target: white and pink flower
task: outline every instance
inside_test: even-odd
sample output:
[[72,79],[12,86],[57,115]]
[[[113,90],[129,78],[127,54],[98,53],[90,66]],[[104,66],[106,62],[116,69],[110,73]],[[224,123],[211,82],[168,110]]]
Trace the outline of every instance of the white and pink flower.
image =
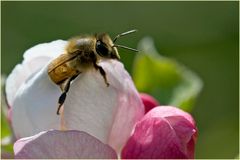
[[[63,111],[61,116],[56,115],[57,107],[57,102],[61,92],[60,88],[49,79],[47,72],[47,66],[51,60],[62,54],[67,43],[68,42],[60,40],[38,45],[26,51],[24,55],[24,59],[22,63],[17,65],[9,76],[6,82],[6,88],[7,98],[10,108],[10,118],[12,127],[17,140],[14,146],[15,158],[117,158],[118,155],[124,158],[194,158],[194,147],[196,142],[197,132],[194,120],[188,113],[174,107],[165,107],[167,106],[156,107],[159,103],[150,96],[145,94],[140,96],[135,87],[130,76],[124,68],[123,64],[114,60],[101,61],[99,64],[103,67],[106,72],[110,86],[107,87],[98,71],[94,70],[80,74],[72,83],[65,102]],[[145,108],[148,113],[144,116]]]

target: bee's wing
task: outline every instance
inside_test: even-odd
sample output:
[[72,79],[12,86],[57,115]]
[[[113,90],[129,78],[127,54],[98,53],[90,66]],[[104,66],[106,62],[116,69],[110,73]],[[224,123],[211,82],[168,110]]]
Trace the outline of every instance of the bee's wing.
[[73,59],[78,55],[79,55],[79,52],[73,52],[75,53],[67,54],[62,54],[51,62],[48,67],[48,73],[52,72],[53,70],[67,62]]
[[51,62],[48,66],[48,74],[52,81],[59,85],[60,85],[68,78],[79,74],[78,70],[76,68],[72,67],[67,64],[68,62],[74,60],[74,58],[80,54],[80,52],[73,52],[75,53],[67,54],[63,54],[58,57]]

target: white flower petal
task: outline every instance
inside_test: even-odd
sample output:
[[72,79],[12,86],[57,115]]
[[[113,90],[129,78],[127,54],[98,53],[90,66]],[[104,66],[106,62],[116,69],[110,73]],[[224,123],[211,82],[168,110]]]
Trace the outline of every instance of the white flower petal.
[[25,52],[23,56],[25,61],[32,61],[32,59],[42,57],[46,57],[55,58],[64,52],[65,46],[67,45],[67,41],[61,40],[56,40],[49,43],[45,43],[39,44],[29,49]]
[[17,91],[20,87],[32,74],[36,72],[49,62],[52,59],[64,52],[64,49],[67,43],[66,41],[61,40],[57,40],[49,43],[40,44],[33,47],[26,51],[23,56],[24,58],[22,64],[18,64],[13,70],[8,77],[6,81],[6,94],[9,106],[12,107]]
[[14,132],[17,138],[20,138],[33,135],[42,131],[50,129],[60,129],[60,117],[56,115],[57,103],[59,97],[61,92],[58,86],[56,85],[49,79],[46,65],[42,70],[38,72],[31,78],[26,82],[22,84],[16,95],[13,105],[12,116],[12,124]]
[[110,85],[108,88],[99,72],[95,70],[91,70],[85,73],[80,74],[78,78],[72,83],[64,106],[64,124],[67,129],[71,129],[84,131],[96,137],[104,143],[107,143],[116,150],[119,150],[126,142],[135,124],[143,115],[144,111],[144,107],[130,77],[120,62],[113,60],[106,60],[98,64],[102,66],[106,73]]
[[54,58],[63,53],[67,42],[62,40],[59,40],[48,43],[40,44],[31,48],[24,53],[24,59],[22,63],[17,65],[12,72],[8,77],[6,81],[6,89],[7,99],[10,107],[13,107],[12,114],[12,121],[13,129],[17,137],[19,138],[33,135],[43,130],[46,130],[52,128],[59,128],[59,118],[60,117],[56,116],[57,100],[61,93],[59,87],[54,84],[49,78],[47,72],[47,64]]

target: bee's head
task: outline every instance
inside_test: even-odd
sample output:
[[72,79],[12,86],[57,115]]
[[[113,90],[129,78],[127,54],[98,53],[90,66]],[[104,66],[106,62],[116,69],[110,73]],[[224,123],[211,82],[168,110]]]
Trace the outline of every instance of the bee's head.
[[101,56],[101,57],[115,59],[120,60],[120,55],[119,57],[118,51],[116,47],[112,47],[114,46],[113,42],[109,36],[108,34],[104,33],[96,35],[96,46],[95,46],[97,54]]
[[126,49],[133,51],[138,52],[138,50],[127,47],[122,45],[114,44],[119,37],[124,36],[128,34],[136,32],[136,30],[130,30],[132,31],[125,32],[120,34],[115,37],[113,41],[111,39],[108,34],[105,33],[99,34],[96,35],[96,46],[95,46],[97,54],[98,54],[102,57],[106,58],[110,58],[120,60],[120,57],[118,53],[117,47],[123,48]]

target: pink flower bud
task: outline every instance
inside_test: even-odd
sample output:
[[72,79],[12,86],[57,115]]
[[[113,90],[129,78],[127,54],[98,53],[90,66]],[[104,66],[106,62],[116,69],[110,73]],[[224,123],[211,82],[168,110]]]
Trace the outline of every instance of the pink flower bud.
[[145,113],[146,113],[152,109],[153,108],[160,105],[157,100],[153,97],[145,93],[140,93],[140,96],[145,107]]
[[170,159],[179,158],[194,158],[194,147],[196,142],[197,136],[197,130],[193,119],[191,115],[177,108],[168,106],[164,106],[160,107],[157,107],[153,109],[144,116],[142,120],[138,122],[132,135],[123,149],[121,154],[122,158],[155,158],[159,159],[166,158]]

